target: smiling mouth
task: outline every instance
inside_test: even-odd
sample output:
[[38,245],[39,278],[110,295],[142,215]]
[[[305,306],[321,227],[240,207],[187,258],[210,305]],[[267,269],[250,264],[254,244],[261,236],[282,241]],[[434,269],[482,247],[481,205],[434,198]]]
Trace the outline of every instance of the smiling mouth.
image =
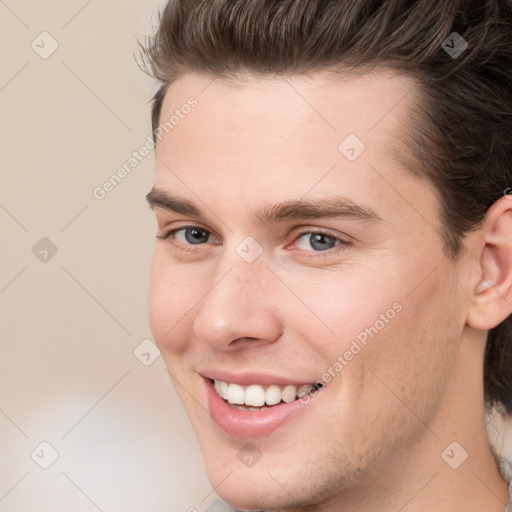
[[244,386],[234,383],[230,383],[214,379],[207,379],[214,384],[214,388],[217,394],[229,405],[233,408],[248,411],[260,411],[282,403],[289,403],[303,398],[307,395],[323,387],[322,383],[307,384],[299,386],[291,385],[282,386],[276,385],[265,385],[253,384],[248,386]]

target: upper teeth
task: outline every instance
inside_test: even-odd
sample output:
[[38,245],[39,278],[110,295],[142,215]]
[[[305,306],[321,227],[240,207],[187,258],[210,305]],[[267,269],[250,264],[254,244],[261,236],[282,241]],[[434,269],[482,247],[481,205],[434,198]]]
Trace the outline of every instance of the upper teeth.
[[255,384],[248,386],[242,386],[238,384],[229,383],[214,379],[215,389],[220,396],[231,404],[245,405],[259,407],[266,405],[275,405],[282,401],[288,403],[294,401],[297,397],[301,398],[308,393],[316,389],[314,385],[310,384],[298,387],[294,385],[287,385],[283,387],[276,385],[271,385],[267,387]]

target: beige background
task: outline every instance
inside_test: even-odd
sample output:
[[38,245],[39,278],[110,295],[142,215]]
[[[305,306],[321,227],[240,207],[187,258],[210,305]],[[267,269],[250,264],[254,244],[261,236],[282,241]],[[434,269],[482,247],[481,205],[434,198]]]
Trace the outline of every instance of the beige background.
[[[2,235],[0,275],[0,512],[111,511],[188,511],[192,506],[202,510],[214,497],[203,470],[200,454],[160,357],[146,367],[134,354],[134,350],[151,335],[147,318],[147,285],[155,223],[143,197],[152,185],[154,164],[152,153],[141,161],[102,201],[94,198],[92,190],[105,182],[144,143],[151,130],[148,101],[156,90],[153,82],[136,67],[137,38],[150,33],[156,21],[156,0],[0,0],[0,36],[2,44],[2,65],[0,69],[0,231]],[[42,441],[50,443],[59,456],[47,470],[39,466],[51,460],[52,452]],[[43,236],[57,247],[56,255],[50,253]],[[510,438],[504,440],[505,451],[512,452]],[[59,47],[48,56],[53,44]]]

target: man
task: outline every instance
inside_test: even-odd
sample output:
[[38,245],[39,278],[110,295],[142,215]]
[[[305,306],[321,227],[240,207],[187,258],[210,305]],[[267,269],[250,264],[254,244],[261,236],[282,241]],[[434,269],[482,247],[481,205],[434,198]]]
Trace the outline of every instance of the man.
[[150,285],[150,318],[152,330],[199,442],[213,489],[227,503],[242,510],[349,512],[436,511],[509,512],[508,462],[493,452],[485,434],[485,409],[495,407],[504,414],[512,413],[512,203],[506,191],[512,184],[512,9],[510,1],[428,0],[379,2],[368,0],[175,0],[165,6],[157,33],[144,52],[149,66],[162,85],[153,102],[153,127],[156,145],[156,183],[147,198],[157,217],[158,229]]

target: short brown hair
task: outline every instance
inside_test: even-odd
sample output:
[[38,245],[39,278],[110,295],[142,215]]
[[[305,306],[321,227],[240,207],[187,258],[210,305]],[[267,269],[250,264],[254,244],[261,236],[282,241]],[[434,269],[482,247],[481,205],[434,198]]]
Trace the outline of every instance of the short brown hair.
[[[434,185],[440,197],[444,249],[454,259],[461,253],[463,237],[480,225],[490,207],[512,184],[512,0],[170,0],[161,14],[157,32],[142,49],[146,70],[162,83],[153,100],[152,121],[154,134],[158,125],[162,103],[168,86],[185,72],[195,72],[214,77],[233,77],[246,72],[256,76],[309,74],[318,71],[343,71],[377,65],[382,65],[405,73],[416,81],[423,101],[412,123],[408,145],[414,165],[408,165],[412,172],[424,177]],[[484,386],[487,405],[502,404],[512,414],[512,316],[489,332],[485,355]],[[467,43],[468,47],[458,56],[451,50]]]

